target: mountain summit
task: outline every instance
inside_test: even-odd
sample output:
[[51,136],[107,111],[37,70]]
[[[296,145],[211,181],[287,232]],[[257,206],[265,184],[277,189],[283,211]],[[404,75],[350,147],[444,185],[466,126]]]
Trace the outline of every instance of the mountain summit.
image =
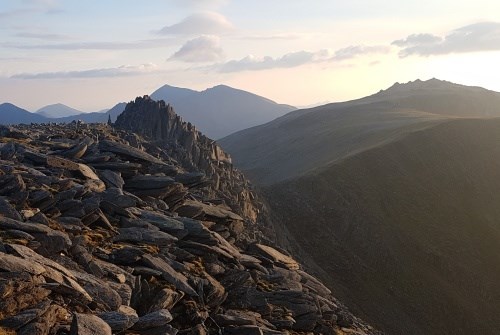
[[196,125],[201,132],[212,138],[217,139],[228,135],[234,132],[265,123],[283,115],[295,109],[295,107],[287,105],[278,104],[266,98],[248,92],[223,85],[219,85],[200,92],[188,89],[165,85],[151,94],[151,98],[155,100],[162,100],[176,107],[176,111],[183,119]]
[[50,118],[59,118],[77,115],[83,113],[83,112],[70,107],[60,103],[56,103],[58,104],[54,104],[43,107],[36,111],[36,113],[44,116]]

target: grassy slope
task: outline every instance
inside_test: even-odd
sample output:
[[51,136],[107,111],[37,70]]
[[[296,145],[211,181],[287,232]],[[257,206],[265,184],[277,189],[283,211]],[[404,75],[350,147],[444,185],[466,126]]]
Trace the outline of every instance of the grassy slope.
[[456,120],[412,133],[397,141],[360,153],[307,176],[268,187],[265,192],[274,214],[281,220],[303,251],[309,254],[338,295],[369,321],[393,334],[497,334],[500,315],[500,119],[490,120]]

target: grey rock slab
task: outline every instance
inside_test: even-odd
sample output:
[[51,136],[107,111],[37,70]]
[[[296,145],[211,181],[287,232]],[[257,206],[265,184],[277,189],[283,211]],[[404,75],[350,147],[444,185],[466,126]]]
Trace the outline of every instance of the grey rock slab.
[[279,263],[291,270],[299,270],[299,263],[292,258],[284,254],[269,246],[264,245],[256,243],[250,246],[248,251],[254,253],[254,254],[263,256],[271,260],[276,263]]
[[141,243],[151,244],[161,246],[167,246],[171,245],[177,241],[177,238],[167,233],[160,231],[150,231],[146,229],[136,228],[119,228],[118,231],[118,235],[113,238],[113,242],[129,242],[138,244]]
[[166,309],[161,309],[145,315],[139,318],[132,328],[134,330],[143,330],[160,327],[166,325],[173,320],[171,313]]
[[157,227],[162,231],[172,235],[180,239],[184,238],[188,233],[184,223],[174,218],[164,215],[160,213],[141,209],[137,209],[136,214],[143,220]]
[[76,171],[80,173],[85,177],[89,179],[93,179],[98,180],[99,178],[95,173],[90,167],[86,165],[81,163],[77,163],[60,157],[52,156],[47,156],[47,165],[52,167],[59,168],[71,171]]
[[0,213],[9,218],[20,221],[22,218],[20,214],[8,201],[6,197],[0,197]]
[[107,323],[111,327],[112,331],[116,332],[120,332],[130,328],[139,320],[137,313],[133,308],[128,306],[122,305],[117,311],[107,312],[99,314],[99,317]]
[[195,218],[201,215],[220,219],[243,220],[242,217],[226,209],[219,206],[210,205],[206,204],[196,201],[191,200],[187,200],[177,210],[180,215]]
[[92,298],[95,302],[102,305],[106,308],[112,310],[117,310],[122,303],[121,296],[113,289],[105,281],[94,276],[86,273],[76,271],[72,271],[73,275],[75,276],[77,281],[85,290]]
[[147,266],[162,272],[162,278],[174,285],[178,289],[183,292],[189,295],[194,297],[198,296],[195,290],[189,285],[186,277],[182,274],[176,271],[167,263],[160,258],[148,254],[144,254],[142,260]]
[[14,316],[0,320],[0,330],[2,326],[3,327],[17,330],[33,320],[39,317],[47,311],[51,304],[50,300],[41,302],[32,308],[23,311]]
[[160,189],[167,188],[172,185],[176,183],[174,179],[170,177],[166,176],[142,175],[138,175],[126,180],[125,185],[125,189],[136,189],[141,190],[156,189]]
[[112,335],[112,330],[110,326],[102,319],[95,315],[75,313],[72,322],[70,331],[70,335]]
[[18,257],[8,254],[0,253],[0,269],[4,271],[13,272],[26,272],[35,275],[39,275],[45,273],[46,271],[45,267],[33,261],[31,261]]
[[119,189],[123,189],[124,181],[120,173],[118,172],[113,171],[109,170],[101,170],[97,172],[99,176],[105,183],[108,188],[113,187],[115,187]]
[[166,163],[145,152],[139,149],[117,142],[106,140],[99,142],[99,149],[102,151],[108,151],[125,157],[142,161],[145,161],[162,165],[165,165]]

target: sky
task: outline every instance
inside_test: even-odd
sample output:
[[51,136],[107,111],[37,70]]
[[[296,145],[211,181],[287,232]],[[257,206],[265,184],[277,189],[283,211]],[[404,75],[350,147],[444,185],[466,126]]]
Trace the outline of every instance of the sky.
[[349,0],[84,0],[0,0],[0,103],[10,102],[31,111],[52,103],[62,103],[86,112],[97,111],[154,91],[164,84],[200,90],[222,84],[256,93],[280,103],[301,106],[354,99],[371,94],[397,83],[434,78],[500,91],[500,1],[494,0]]

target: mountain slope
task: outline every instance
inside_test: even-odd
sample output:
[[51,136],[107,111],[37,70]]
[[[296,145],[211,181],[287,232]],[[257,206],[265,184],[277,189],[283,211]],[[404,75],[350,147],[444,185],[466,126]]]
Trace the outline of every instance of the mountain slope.
[[318,174],[305,176],[265,188],[266,197],[276,216],[327,276],[322,276],[352,308],[389,334],[468,334],[473,333],[496,334],[500,323],[500,206],[500,119],[490,120],[456,120],[414,133],[398,141],[362,153],[325,168]]
[[267,201],[282,244],[291,246],[354,310],[389,334],[496,334],[500,312],[500,257],[497,249],[500,244],[500,196],[500,118],[500,94],[480,88],[458,85],[433,79],[399,84],[366,98],[292,112],[269,123],[233,134],[218,142],[231,154],[235,165],[243,169],[255,184],[259,185]]
[[387,90],[365,98],[341,103],[336,103],[305,110],[297,110],[266,124],[238,132],[218,141],[224,149],[232,155],[238,167],[244,170],[258,184],[269,184],[308,173],[313,170],[365,150],[399,138],[409,132],[427,127],[451,118],[470,116],[482,117],[487,116],[500,116],[500,93],[494,92],[479,88],[458,85],[433,79],[425,82],[417,81],[406,84],[397,84]]
[[264,237],[263,224],[253,216],[262,205],[241,173],[233,168],[227,156],[214,141],[201,134],[175,114],[172,107],[145,96],[129,103],[113,127],[103,124],[88,125],[54,124],[2,127],[0,134],[0,206],[0,334],[111,334],[136,335],[169,334],[341,334],[382,335],[349,312],[320,281],[303,270],[301,265],[285,252],[271,247],[272,241]]
[[60,103],[56,103],[58,104],[53,104],[46,106],[43,107],[36,111],[36,113],[46,117],[49,118],[59,118],[76,115],[79,114],[83,114],[83,112],[70,107]]
[[26,124],[33,123],[40,123],[49,122],[49,119],[41,115],[29,112],[12,104],[8,103],[0,104],[0,124],[8,125],[11,124],[17,124],[22,123]]
[[201,92],[165,85],[151,94],[151,97],[156,100],[163,100],[175,106],[177,112],[184,120],[196,125],[197,129],[212,138],[220,138],[228,135],[234,132],[270,121],[296,108],[291,106],[278,104],[270,100],[248,92],[221,85],[213,87]]

